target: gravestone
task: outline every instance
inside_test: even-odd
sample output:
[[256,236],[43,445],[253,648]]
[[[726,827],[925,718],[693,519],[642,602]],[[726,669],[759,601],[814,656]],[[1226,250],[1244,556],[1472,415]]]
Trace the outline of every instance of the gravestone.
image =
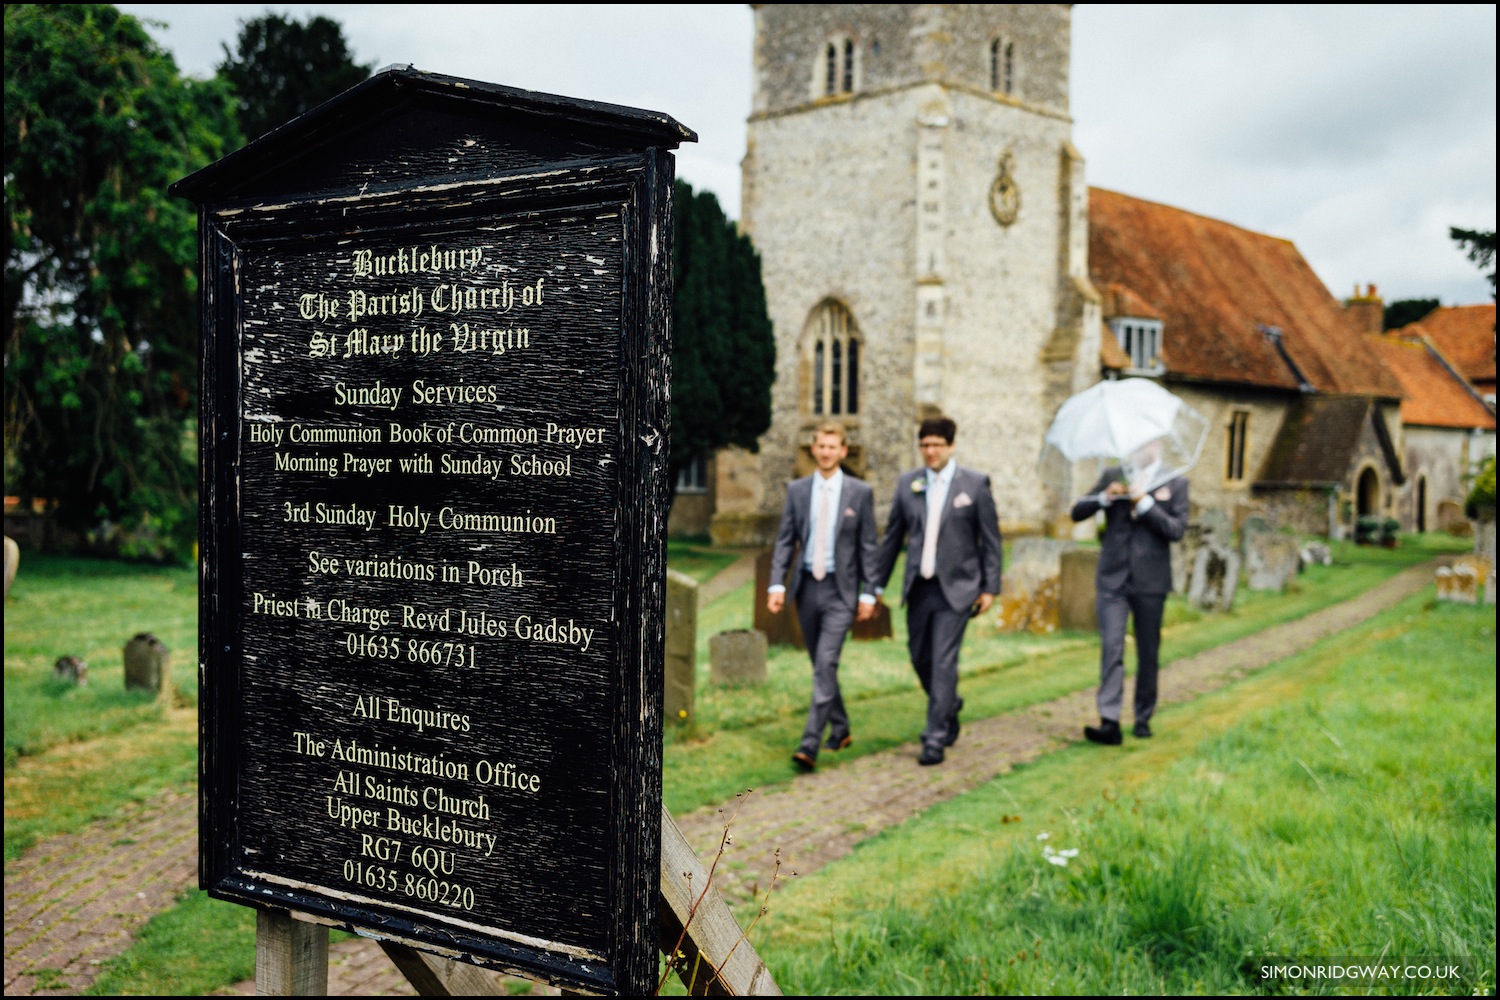
[[723,631],[710,638],[711,679],[715,684],[739,686],[764,684],[767,679],[767,658],[768,646],[766,634],[757,629]]
[[1452,534],[1459,537],[1470,537],[1473,532],[1473,526],[1465,514],[1463,504],[1454,500],[1441,500],[1437,503],[1436,512],[1436,521],[1438,530]]
[[1299,571],[1301,563],[1301,550],[1295,538],[1277,533],[1268,533],[1248,538],[1244,546],[1244,555],[1247,587],[1254,591],[1280,591],[1284,589],[1288,580]]
[[1192,573],[1200,548],[1208,543],[1223,546],[1233,546],[1233,528],[1228,514],[1217,508],[1195,508],[1191,519],[1187,525],[1182,539],[1171,544],[1173,592],[1187,594],[1191,587]]
[[997,624],[1002,631],[1028,631],[1039,634],[1054,632],[1059,626],[1062,554],[1077,547],[1071,540],[1039,537],[1025,537],[1014,540],[997,605]]
[[1060,554],[1060,564],[1058,624],[1060,628],[1071,630],[1094,631],[1098,626],[1096,600],[1097,570],[1100,553],[1098,548],[1075,548]]
[[666,613],[664,699],[664,719],[669,722],[687,722],[692,719],[695,705],[698,584],[693,578],[683,573],[669,569],[666,574]]
[[773,551],[768,549],[758,554],[756,561],[756,580],[752,596],[752,620],[754,628],[764,633],[770,645],[788,645],[798,649],[806,649],[794,600],[789,593],[780,613],[772,614],[766,606],[767,592],[771,582],[770,573]]
[[649,993],[656,987],[660,857],[671,226],[672,149],[695,136],[663,114],[546,95],[393,67],[181,182],[173,189],[199,205],[203,311],[201,727],[201,882],[214,897],[307,913],[315,920],[588,993]]
[[1237,589],[1240,569],[1240,557],[1232,548],[1213,543],[1201,546],[1195,559],[1187,598],[1190,606],[1206,610],[1228,611],[1232,609]]
[[1333,561],[1331,548],[1327,543],[1311,541],[1304,544],[1300,552],[1300,562],[1299,571],[1313,565],[1326,566],[1332,565]]
[[155,635],[148,633],[139,633],[126,643],[123,649],[124,671],[124,682],[126,690],[147,690],[159,695],[169,686],[169,650]]
[[56,679],[73,685],[82,686],[87,684],[88,663],[81,658],[73,655],[68,655],[58,659],[54,664],[53,672]]

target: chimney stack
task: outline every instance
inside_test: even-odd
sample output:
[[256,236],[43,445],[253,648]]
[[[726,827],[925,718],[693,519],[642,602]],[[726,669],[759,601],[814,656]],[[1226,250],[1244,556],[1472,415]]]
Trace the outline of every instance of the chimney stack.
[[1365,285],[1364,295],[1360,295],[1360,287],[1356,284],[1353,297],[1344,302],[1345,309],[1358,329],[1364,333],[1379,335],[1384,331],[1384,304],[1374,284]]

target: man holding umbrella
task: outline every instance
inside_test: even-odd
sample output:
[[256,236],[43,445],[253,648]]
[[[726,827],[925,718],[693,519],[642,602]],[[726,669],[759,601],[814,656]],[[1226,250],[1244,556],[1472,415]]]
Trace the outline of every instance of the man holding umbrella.
[[1070,514],[1075,523],[1105,511],[1106,525],[1096,579],[1098,623],[1101,635],[1101,681],[1097,697],[1100,725],[1084,727],[1084,735],[1092,742],[1117,746],[1123,741],[1120,725],[1124,683],[1124,643],[1127,616],[1133,616],[1138,663],[1134,696],[1134,736],[1143,738],[1151,736],[1150,722],[1157,700],[1160,636],[1166,596],[1172,588],[1170,543],[1183,538],[1189,507],[1187,479],[1164,470],[1160,438],[1138,448],[1124,465],[1107,468],[1089,493],[1074,503]]

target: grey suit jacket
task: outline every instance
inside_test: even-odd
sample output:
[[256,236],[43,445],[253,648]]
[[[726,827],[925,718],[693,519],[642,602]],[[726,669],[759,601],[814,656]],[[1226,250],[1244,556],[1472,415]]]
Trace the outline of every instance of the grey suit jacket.
[[[1001,583],[1001,541],[997,512],[987,475],[960,467],[955,471],[941,515],[936,556],[936,575],[947,603],[956,611],[966,611],[982,593],[999,595]],[[919,571],[927,520],[926,468],[906,472],[898,480],[886,532],[878,550],[878,583],[885,586],[905,540],[908,544],[902,595],[904,601]]]
[[[839,520],[834,543],[834,569],[836,586],[841,599],[852,609],[856,606],[862,580],[869,588],[875,579],[876,530],[873,509],[873,493],[868,484],[845,473],[836,509]],[[801,550],[807,537],[812,513],[813,475],[789,482],[786,502],[774,548],[770,576],[771,584],[786,584],[791,598],[795,600],[803,579]]]
[[1166,594],[1172,590],[1170,542],[1183,538],[1189,513],[1188,481],[1182,477],[1172,479],[1153,490],[1154,506],[1137,517],[1130,516],[1134,505],[1126,497],[1102,506],[1098,498],[1111,481],[1122,479],[1121,469],[1112,466],[1105,471],[1090,493],[1076,502],[1070,512],[1074,521],[1082,521],[1104,508],[1106,515],[1106,531],[1103,538],[1096,580],[1098,591],[1111,593]]

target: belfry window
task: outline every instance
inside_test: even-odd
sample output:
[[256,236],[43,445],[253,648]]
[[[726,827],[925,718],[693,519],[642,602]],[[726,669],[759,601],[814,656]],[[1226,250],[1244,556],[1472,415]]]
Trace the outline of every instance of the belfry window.
[[823,63],[823,96],[852,93],[855,85],[855,46],[851,38],[839,38],[830,41],[825,45]]
[[861,348],[859,335],[849,311],[839,303],[828,301],[819,306],[810,317],[805,333],[804,356],[807,410],[814,416],[849,416],[859,413]]
[[1015,42],[1001,38],[995,38],[990,45],[990,90],[1010,95],[1014,92],[1015,74]]

